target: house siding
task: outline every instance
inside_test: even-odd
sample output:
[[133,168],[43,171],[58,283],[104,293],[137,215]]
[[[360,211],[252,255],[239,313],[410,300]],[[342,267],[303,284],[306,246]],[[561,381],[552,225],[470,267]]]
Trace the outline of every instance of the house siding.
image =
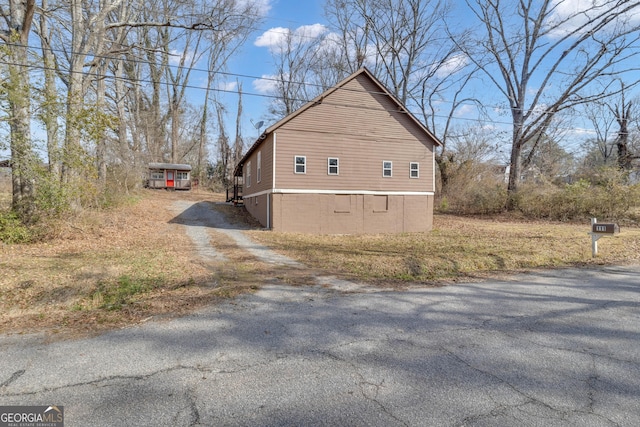
[[265,227],[269,226],[269,216],[270,214],[267,210],[270,204],[267,199],[271,196],[267,193],[258,195],[246,196],[243,199],[246,210]]
[[[433,192],[433,150],[419,144],[411,144],[411,139],[399,139],[373,140],[358,136],[327,135],[322,133],[282,130],[277,132],[276,188],[285,189],[359,190],[421,192]],[[306,156],[306,174],[294,174],[294,156]],[[328,157],[339,158],[339,175],[329,175],[327,169]],[[392,161],[393,169],[392,177],[383,177],[382,161]],[[410,178],[410,162],[418,162],[420,166],[420,178]]]
[[[388,211],[374,211],[374,201],[375,195],[363,194],[342,195],[322,194],[284,194],[274,193],[272,201],[273,210],[271,216],[272,228],[277,231],[300,233],[327,234],[343,234],[421,232],[430,231],[433,225],[431,212],[433,207],[433,196],[412,196],[404,195],[388,196]],[[336,199],[339,195],[350,198],[350,209],[348,213],[344,209],[336,210]],[[342,203],[338,202],[342,208]]]
[[[375,82],[362,72],[340,88],[320,98],[312,105],[267,131],[266,138],[252,149],[244,160],[244,168],[251,166],[251,186],[244,186],[244,200],[246,208],[261,224],[275,231],[326,234],[422,232],[432,229],[434,181],[434,147],[437,141],[409,115],[401,111],[396,100],[385,94]],[[339,174],[331,176],[328,172],[328,158],[339,158]],[[295,156],[306,157],[306,173],[295,173]],[[383,177],[383,161],[392,161],[392,177]],[[258,151],[261,155],[262,177],[261,182],[256,182]],[[419,177],[410,178],[410,163],[419,163]]]
[[[369,80],[361,76],[346,85],[346,90],[337,90],[322,103],[314,106],[297,116],[277,130],[276,182],[275,188],[294,189],[361,190],[434,192],[433,155],[434,145],[406,114],[391,112],[398,109],[390,98],[382,95],[371,95],[362,91],[380,92],[376,86],[372,87]],[[294,158],[299,154],[307,157],[307,173],[303,174],[294,174]],[[327,157],[339,157],[339,175],[327,175]],[[393,161],[393,174],[391,178],[382,177],[382,164],[384,160]],[[410,178],[410,162],[420,163],[420,178]]]
[[[264,226],[269,226],[269,212],[267,211],[269,204],[267,199],[272,188],[273,160],[273,135],[269,135],[262,143],[258,149],[254,151],[250,157],[246,159],[244,167],[251,167],[251,185],[247,186],[245,182],[243,189],[243,199],[246,210]],[[258,181],[258,153],[260,153],[261,177],[260,181]],[[246,169],[243,175],[247,176]]]
[[[245,169],[250,163],[251,169],[251,185],[247,186],[245,182],[243,189],[243,194],[245,198],[252,195],[263,192],[272,188],[273,180],[272,181],[273,167],[273,134],[270,134],[245,162]],[[258,164],[258,153],[261,152],[261,179],[259,183],[257,180],[258,176],[257,172]],[[242,175],[246,176],[246,172]]]

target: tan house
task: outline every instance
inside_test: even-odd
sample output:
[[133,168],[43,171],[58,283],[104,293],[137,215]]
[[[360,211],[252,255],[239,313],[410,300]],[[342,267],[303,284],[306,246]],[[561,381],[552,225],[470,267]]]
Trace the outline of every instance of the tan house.
[[237,165],[234,174],[237,182],[243,181],[244,206],[262,225],[275,231],[327,234],[422,232],[432,228],[435,181],[434,174],[434,148],[440,143],[366,68],[362,68],[293,113],[267,128]]

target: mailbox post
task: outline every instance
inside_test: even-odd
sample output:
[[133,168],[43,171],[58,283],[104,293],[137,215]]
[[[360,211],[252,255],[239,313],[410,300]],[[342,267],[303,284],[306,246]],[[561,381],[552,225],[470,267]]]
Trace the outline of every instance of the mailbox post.
[[612,223],[598,223],[596,218],[591,218],[591,230],[590,234],[592,238],[592,257],[596,257],[598,252],[598,247],[597,242],[601,237],[606,236],[613,236],[620,233],[618,224]]

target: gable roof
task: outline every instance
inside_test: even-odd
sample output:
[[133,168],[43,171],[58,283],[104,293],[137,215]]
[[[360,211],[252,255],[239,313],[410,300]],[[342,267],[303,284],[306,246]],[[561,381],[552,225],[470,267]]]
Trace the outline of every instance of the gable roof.
[[292,113],[286,116],[267,128],[265,130],[249,149],[236,166],[234,172],[234,176],[242,176],[242,169],[245,162],[251,155],[262,143],[268,135],[312,107],[322,102],[325,98],[343,87],[349,82],[361,75],[367,76],[379,89],[382,94],[388,96],[398,108],[398,112],[406,114],[414,124],[431,139],[433,140],[436,145],[441,146],[442,144],[426,127],[423,123],[418,120],[400,101],[397,97],[390,92],[366,67],[362,67],[357,71],[327,90]]

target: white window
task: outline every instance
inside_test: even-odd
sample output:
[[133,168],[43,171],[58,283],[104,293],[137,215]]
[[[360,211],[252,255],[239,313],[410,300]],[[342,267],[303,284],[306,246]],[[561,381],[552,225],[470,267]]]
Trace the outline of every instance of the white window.
[[151,174],[151,179],[158,180],[164,180],[164,172],[162,171],[153,171]]
[[410,178],[419,178],[419,163],[415,162],[411,162],[410,165]]
[[246,165],[246,186],[249,187],[251,186],[251,163],[249,160]]
[[383,161],[383,177],[392,177],[392,161]]
[[306,174],[306,156],[295,156],[294,161],[294,165],[295,169],[294,170],[296,174]]
[[328,175],[339,175],[339,159],[337,158],[328,158]]
[[261,182],[261,151],[258,151],[257,156],[257,180],[256,178],[257,183]]
[[189,173],[187,172],[177,172],[176,177],[179,180],[188,180],[189,178]]

